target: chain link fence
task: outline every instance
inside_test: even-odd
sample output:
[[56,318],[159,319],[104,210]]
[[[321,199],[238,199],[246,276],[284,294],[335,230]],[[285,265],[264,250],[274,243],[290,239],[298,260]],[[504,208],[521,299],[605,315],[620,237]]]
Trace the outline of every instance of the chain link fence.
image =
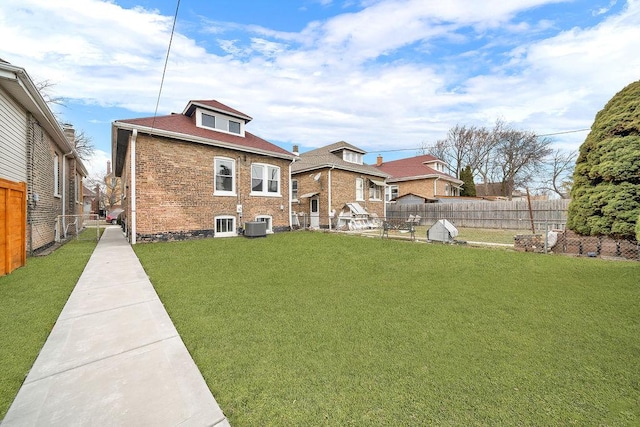
[[[83,240],[98,241],[100,237],[100,222],[98,214],[81,214],[79,215],[60,215],[56,217],[55,234],[55,241],[60,242],[65,241],[70,239]],[[82,231],[89,228],[90,232],[84,232]]]

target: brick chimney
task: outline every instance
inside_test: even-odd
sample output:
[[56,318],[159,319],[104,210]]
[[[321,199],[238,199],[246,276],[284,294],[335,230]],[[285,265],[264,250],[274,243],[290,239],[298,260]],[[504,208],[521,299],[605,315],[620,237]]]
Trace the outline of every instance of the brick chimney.
[[69,124],[62,124],[63,132],[67,140],[68,140],[72,147],[75,147],[75,130],[73,126]]
[[300,155],[299,154],[299,149],[298,145],[293,145],[293,148],[292,153],[296,156]]
[[109,161],[107,161],[107,167],[106,172],[107,172],[106,174],[107,176],[111,175],[111,162]]
[[380,155],[377,156],[376,166],[378,166],[382,165],[383,161],[383,157]]

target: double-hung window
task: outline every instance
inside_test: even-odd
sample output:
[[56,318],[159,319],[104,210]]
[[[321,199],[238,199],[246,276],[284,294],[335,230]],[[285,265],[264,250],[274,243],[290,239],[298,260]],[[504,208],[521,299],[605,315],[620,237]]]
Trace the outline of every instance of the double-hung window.
[[214,195],[235,195],[235,161],[232,159],[220,157],[216,157],[214,163],[215,173],[214,182]]
[[298,200],[298,182],[296,179],[292,179],[291,182],[292,200]]
[[364,180],[361,178],[356,178],[356,200],[361,201],[365,200],[364,199]]
[[381,200],[382,198],[382,187],[378,185],[374,182],[371,180],[369,180],[369,199],[372,200]]
[[280,168],[274,166],[263,164],[253,164],[251,169],[252,173],[251,188],[251,195],[264,195],[275,196],[280,195]]

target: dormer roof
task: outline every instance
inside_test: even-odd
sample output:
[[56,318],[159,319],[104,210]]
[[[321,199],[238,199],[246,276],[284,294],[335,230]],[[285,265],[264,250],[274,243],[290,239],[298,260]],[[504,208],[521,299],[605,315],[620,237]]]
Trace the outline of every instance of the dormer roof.
[[195,111],[198,107],[204,109],[221,113],[244,120],[245,124],[252,120],[253,118],[239,111],[225,105],[215,100],[191,100],[187,105],[182,114],[188,116],[192,116]]

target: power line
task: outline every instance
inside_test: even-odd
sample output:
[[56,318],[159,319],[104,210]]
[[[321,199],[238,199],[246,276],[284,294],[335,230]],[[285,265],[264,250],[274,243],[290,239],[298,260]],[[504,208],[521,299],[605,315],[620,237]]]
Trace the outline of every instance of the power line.
[[163,87],[166,71],[172,43],[173,37],[175,32],[175,28],[180,4],[180,0],[178,0],[174,17],[172,27],[170,38],[165,60],[161,81],[157,100],[154,113],[153,120],[151,128],[153,129],[155,124],[155,120],[156,118]]
[[559,132],[551,133],[546,134],[538,135],[539,137],[550,136],[558,135],[563,134],[575,133],[587,131],[590,131],[589,127],[585,129],[580,129],[576,130],[564,131]]

